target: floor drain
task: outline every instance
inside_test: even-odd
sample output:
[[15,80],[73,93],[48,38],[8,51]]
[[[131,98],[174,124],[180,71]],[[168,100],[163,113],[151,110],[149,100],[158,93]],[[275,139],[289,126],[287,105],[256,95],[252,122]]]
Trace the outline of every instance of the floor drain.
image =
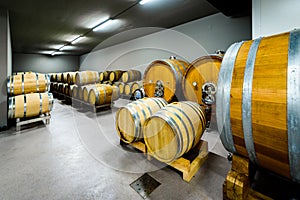
[[145,199],[148,197],[149,197],[150,193],[152,193],[160,184],[159,182],[146,173],[132,183],[130,185],[137,193]]

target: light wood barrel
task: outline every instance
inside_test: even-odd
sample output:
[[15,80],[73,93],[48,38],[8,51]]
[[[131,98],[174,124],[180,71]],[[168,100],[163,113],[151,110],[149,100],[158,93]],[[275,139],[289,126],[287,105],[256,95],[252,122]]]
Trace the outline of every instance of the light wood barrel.
[[76,79],[75,81],[76,76],[76,72],[68,72],[67,77],[67,83],[70,85],[72,85],[76,83]]
[[67,80],[67,76],[69,72],[66,72],[62,73],[62,78],[61,76],[62,82],[63,83],[68,83]]
[[84,85],[94,83],[99,83],[99,73],[96,71],[83,71],[81,72],[76,72],[75,79],[76,85]]
[[56,76],[56,80],[58,83],[62,82],[62,73],[57,73]]
[[78,88],[80,88],[76,85],[73,85],[72,92],[72,98],[78,99]]
[[32,94],[19,95],[12,97],[9,98],[9,103],[8,118],[12,119],[17,118],[22,118],[39,116],[39,115],[50,112],[52,109],[54,101],[53,100],[53,95],[50,93],[30,93]]
[[134,82],[126,83],[124,87],[124,94],[127,95],[131,95],[136,89],[140,89],[142,86],[142,82],[138,81]]
[[53,82],[57,82],[57,74],[56,73],[52,73],[50,76],[50,81]]
[[64,94],[63,93],[63,89],[64,83],[58,83],[57,92]]
[[204,112],[199,104],[194,102],[186,101],[180,102],[175,102],[168,105],[153,115],[145,122],[143,127],[144,139],[149,154],[150,154],[158,160],[163,161],[161,162],[169,163],[180,157],[194,147],[199,141],[205,129],[206,121]]
[[119,89],[120,93],[120,94],[124,94],[125,84],[126,83],[118,82],[121,84],[118,84]]
[[83,87],[85,86],[79,86],[77,89],[77,97],[79,100],[83,100]]
[[121,78],[122,82],[126,83],[130,82],[137,81],[141,80],[141,72],[137,70],[129,70],[123,73]]
[[184,61],[175,59],[168,59],[166,60],[157,60],[153,62],[149,65],[145,71],[143,79],[143,85],[145,92],[148,97],[153,97],[158,95],[155,95],[156,84],[158,81],[162,82],[164,88],[164,92],[163,97],[166,101],[170,102],[173,98],[175,96],[178,98],[182,97],[181,87],[183,75],[186,70],[188,66],[188,63]]
[[143,138],[142,128],[146,120],[162,108],[168,104],[163,98],[144,98],[134,101],[119,109],[116,115],[116,128],[119,135],[120,139],[126,143],[130,143],[138,141]]
[[101,85],[102,84],[93,84],[89,85],[83,86],[83,99],[85,102],[89,102],[89,91],[93,88],[95,89]]
[[96,106],[108,104],[111,104],[111,102],[116,100],[118,99],[120,95],[118,87],[104,84],[100,84],[102,85],[96,85],[96,87],[91,88],[89,92],[88,102],[92,105],[96,105]]
[[70,96],[68,97],[72,97],[72,95],[73,89],[75,85],[72,85],[66,84],[64,90],[65,95]]
[[210,55],[212,56],[204,56],[197,59],[191,63],[184,75],[184,78],[182,84],[182,89],[186,100],[196,102],[200,104],[203,104],[202,99],[202,86],[206,83],[212,84],[216,86],[217,86],[218,76],[222,60],[222,57],[214,55]]
[[40,92],[45,92],[50,90],[50,79],[48,75],[47,74],[33,73],[25,73],[27,74],[22,74],[10,76],[7,81],[7,92],[9,96],[15,95],[31,93]]
[[116,71],[111,71],[109,74],[109,80],[112,82],[120,81],[121,77],[122,77],[123,71],[121,70],[114,70]]
[[299,110],[300,106],[300,92],[299,88],[300,84],[300,53],[299,49],[300,43],[300,31],[296,30],[291,32],[234,44],[228,49],[223,59],[218,79],[217,100],[217,122],[222,142],[226,149],[231,152],[241,155],[248,158],[255,164],[283,176],[291,179],[299,183],[300,179],[300,114]]
[[58,84],[59,83],[55,82],[53,84],[53,91],[57,92],[58,90]]
[[109,75],[111,71],[103,71],[105,72],[100,72],[99,74],[99,78],[100,82],[108,81],[109,79]]

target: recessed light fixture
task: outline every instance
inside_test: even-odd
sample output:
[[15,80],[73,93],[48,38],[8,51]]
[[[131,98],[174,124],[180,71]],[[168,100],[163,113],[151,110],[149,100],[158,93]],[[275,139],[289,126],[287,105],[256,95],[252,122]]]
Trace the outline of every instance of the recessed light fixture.
[[71,44],[73,44],[77,43],[83,39],[84,37],[85,36],[80,36],[76,38],[72,41],[71,40]]
[[104,28],[109,26],[113,23],[113,19],[108,19],[106,20],[95,27],[94,26],[93,31],[98,31]]
[[142,0],[138,3],[141,5],[143,5],[152,1],[155,1],[153,0]]

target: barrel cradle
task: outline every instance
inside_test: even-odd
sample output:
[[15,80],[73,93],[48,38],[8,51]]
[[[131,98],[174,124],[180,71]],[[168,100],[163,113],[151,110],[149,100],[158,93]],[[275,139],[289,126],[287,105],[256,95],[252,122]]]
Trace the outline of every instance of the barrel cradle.
[[153,115],[145,121],[143,128],[144,140],[147,147],[149,154],[156,158],[156,159],[166,163],[170,163],[180,157],[191,149],[196,146],[200,139],[205,129],[206,123],[205,114],[200,105],[194,102],[186,101],[180,102],[175,102],[168,105]]
[[141,140],[143,137],[142,129],[145,121],[154,114],[162,108],[168,104],[164,99],[160,98],[144,98],[136,101],[132,102],[121,108],[120,108],[116,114],[116,128],[119,135],[120,139],[126,143],[132,143]]
[[285,177],[289,178],[299,183],[300,179],[300,94],[299,86],[300,82],[300,30],[295,30],[291,32],[234,44],[229,48],[224,57],[219,74],[217,94],[217,122],[220,135],[223,144],[227,150],[236,154],[249,158],[253,163]]
[[39,92],[46,92],[50,90],[50,78],[47,74],[33,73],[27,73],[25,74],[21,74],[15,75],[8,77],[7,82],[7,92],[9,96]]
[[10,97],[8,103],[8,118],[10,119],[19,118],[23,118],[39,116],[39,115],[47,113],[51,111],[54,103],[53,96],[51,93],[33,93],[29,94],[21,95]]
[[157,60],[151,63],[146,69],[143,78],[143,87],[147,96],[150,97],[163,97],[166,101],[170,102],[174,97],[180,98],[183,96],[181,88],[182,81],[184,73],[188,67],[188,63],[182,60],[174,59],[167,59],[165,60]]

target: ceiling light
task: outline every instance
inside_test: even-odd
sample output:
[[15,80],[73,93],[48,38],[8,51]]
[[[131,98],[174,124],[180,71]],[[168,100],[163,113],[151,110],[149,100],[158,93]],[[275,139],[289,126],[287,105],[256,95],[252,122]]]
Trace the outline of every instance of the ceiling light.
[[143,5],[152,1],[154,0],[142,0],[138,3],[141,5]]
[[64,45],[57,50],[60,51],[61,51],[65,49],[68,45]]
[[106,27],[110,26],[113,22],[113,20],[111,19],[107,19],[107,20],[101,23],[94,28],[93,27],[93,31],[98,31]]
[[85,36],[80,36],[78,37],[71,42],[71,44],[73,44],[77,43],[83,39],[84,37]]

